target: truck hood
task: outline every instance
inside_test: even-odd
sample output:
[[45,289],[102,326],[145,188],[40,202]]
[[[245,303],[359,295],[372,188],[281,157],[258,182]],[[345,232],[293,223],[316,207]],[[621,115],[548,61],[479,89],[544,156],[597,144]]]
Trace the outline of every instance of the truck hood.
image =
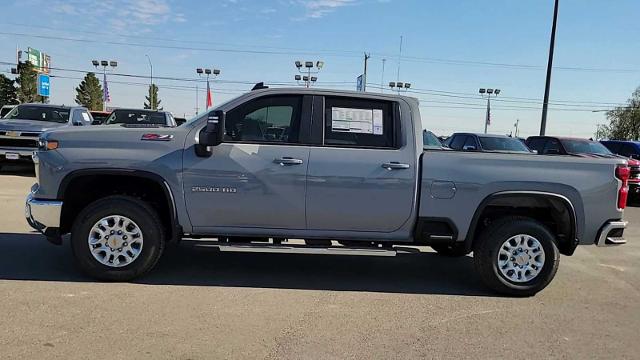
[[43,132],[49,130],[56,129],[62,127],[67,126],[67,123],[58,123],[54,122],[33,120],[11,119],[0,119],[0,130],[7,131],[37,132]]

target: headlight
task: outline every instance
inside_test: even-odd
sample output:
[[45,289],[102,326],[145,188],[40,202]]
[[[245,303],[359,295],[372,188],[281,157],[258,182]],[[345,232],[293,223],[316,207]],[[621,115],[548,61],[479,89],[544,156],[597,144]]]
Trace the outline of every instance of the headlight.
[[53,150],[58,149],[59,145],[58,141],[54,140],[48,140],[40,138],[38,141],[38,149],[41,151]]

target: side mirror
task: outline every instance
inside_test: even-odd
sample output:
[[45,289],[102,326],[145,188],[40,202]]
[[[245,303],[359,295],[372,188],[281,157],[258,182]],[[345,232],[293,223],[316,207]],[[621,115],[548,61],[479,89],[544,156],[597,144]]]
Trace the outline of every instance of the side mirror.
[[198,143],[196,146],[196,152],[198,156],[210,156],[212,152],[210,147],[219,145],[223,141],[225,125],[225,112],[221,110],[215,110],[208,113],[207,124],[199,133]]
[[539,153],[538,150],[532,150],[530,151],[534,154],[538,154]]
[[471,145],[468,145],[463,147],[463,151],[473,151],[477,150],[475,146]]
[[83,125],[82,121],[77,120],[73,120],[72,123],[73,126],[83,126]]

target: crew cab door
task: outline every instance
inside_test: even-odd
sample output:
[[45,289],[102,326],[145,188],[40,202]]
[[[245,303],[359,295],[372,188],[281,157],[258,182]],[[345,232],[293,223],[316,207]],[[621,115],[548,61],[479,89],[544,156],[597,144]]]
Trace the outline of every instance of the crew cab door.
[[[312,136],[320,145],[311,148],[307,181],[307,229],[330,231],[328,235],[349,232],[378,232],[391,233],[405,227],[411,217],[415,202],[417,178],[417,156],[414,130],[412,126],[401,127],[400,116],[400,101],[357,99],[345,97],[315,97],[314,102],[314,115]],[[410,109],[403,108],[410,118]]]
[[[309,146],[302,145],[300,125],[310,121],[310,101],[303,101],[303,96],[278,95],[253,99],[227,111],[224,142],[212,148],[213,154],[208,157],[199,157],[192,146],[186,145],[184,155],[184,189],[186,205],[191,222],[195,229],[202,231],[220,232],[222,228],[260,228],[305,229],[305,186],[309,152]],[[194,136],[190,135],[189,141],[195,144]],[[196,135],[205,123],[195,131]]]

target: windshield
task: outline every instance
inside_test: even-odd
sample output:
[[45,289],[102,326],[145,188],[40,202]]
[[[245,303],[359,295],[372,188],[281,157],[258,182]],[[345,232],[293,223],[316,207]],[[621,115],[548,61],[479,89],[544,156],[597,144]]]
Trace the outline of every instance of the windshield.
[[581,154],[592,154],[609,155],[613,155],[611,151],[605,147],[605,146],[598,142],[586,140],[562,140],[562,143],[568,153]]
[[150,111],[140,110],[114,110],[104,123],[108,125],[113,124],[152,124],[167,125],[165,114],[161,112]]
[[70,109],[61,107],[30,105],[20,105],[11,110],[5,117],[5,119],[13,119],[30,120],[50,122],[65,123],[69,120]]
[[506,137],[484,137],[480,136],[479,138],[483,151],[500,151],[519,152],[523,152],[530,153],[530,151],[520,140],[516,138]]
[[426,130],[424,131],[423,132],[423,146],[426,147],[434,147],[441,148],[442,146],[441,142],[439,140],[432,132]]

